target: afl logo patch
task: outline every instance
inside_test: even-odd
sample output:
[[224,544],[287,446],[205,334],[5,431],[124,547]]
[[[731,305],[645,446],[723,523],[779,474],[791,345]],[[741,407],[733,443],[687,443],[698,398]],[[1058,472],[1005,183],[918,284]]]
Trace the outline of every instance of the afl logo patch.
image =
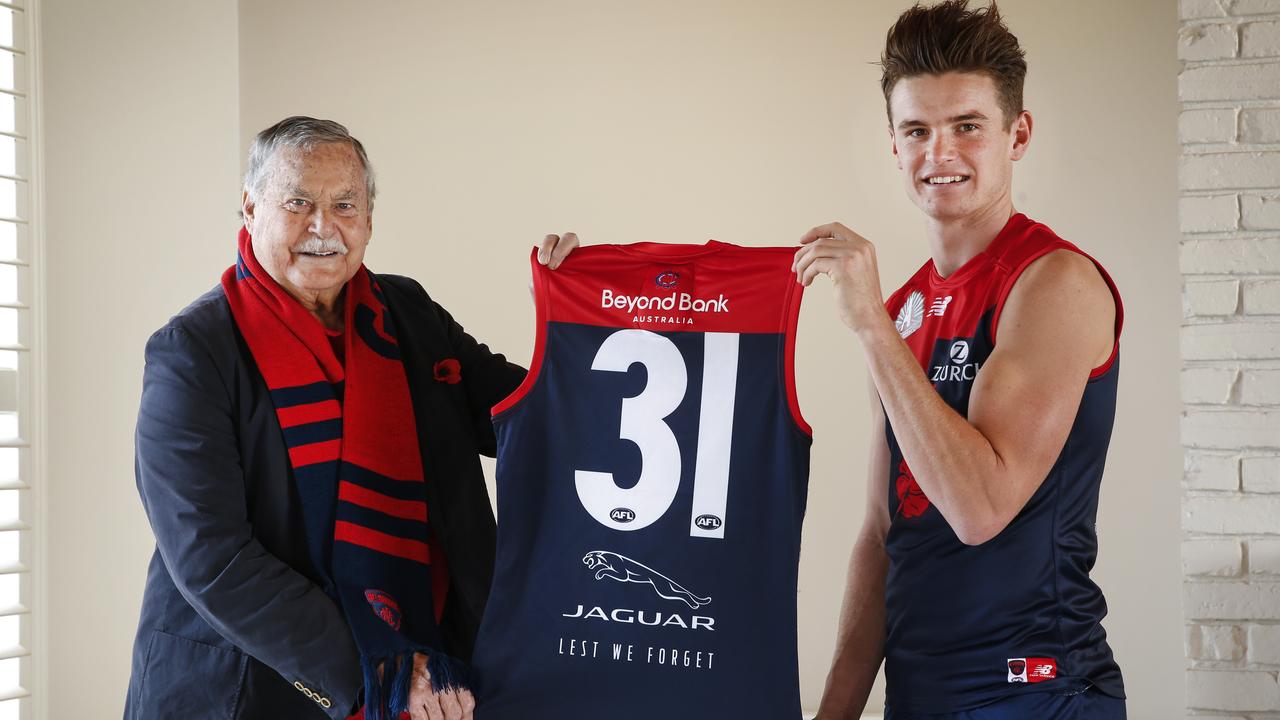
[[705,514],[697,517],[694,522],[695,526],[704,530],[714,530],[719,529],[722,525],[722,520],[717,516],[710,514]]
[[679,274],[673,271],[665,271],[656,276],[655,280],[655,284],[659,287],[666,289],[674,288],[678,284],[679,278]]
[[610,519],[620,523],[629,523],[635,520],[636,516],[633,510],[626,508],[617,508],[609,512]]
[[970,350],[968,342],[964,340],[957,340],[952,345],[950,349],[950,357],[952,362],[958,364],[964,364],[968,359]]

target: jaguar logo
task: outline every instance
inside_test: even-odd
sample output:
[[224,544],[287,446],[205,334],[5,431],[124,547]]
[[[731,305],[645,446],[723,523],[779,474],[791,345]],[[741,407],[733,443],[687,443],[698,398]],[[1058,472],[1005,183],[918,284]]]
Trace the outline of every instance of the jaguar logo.
[[697,609],[712,602],[710,597],[699,597],[664,575],[636,561],[612,552],[598,550],[587,553],[582,562],[593,571],[596,580],[611,579],[616,581],[650,585],[659,596],[665,599],[684,602],[692,609]]

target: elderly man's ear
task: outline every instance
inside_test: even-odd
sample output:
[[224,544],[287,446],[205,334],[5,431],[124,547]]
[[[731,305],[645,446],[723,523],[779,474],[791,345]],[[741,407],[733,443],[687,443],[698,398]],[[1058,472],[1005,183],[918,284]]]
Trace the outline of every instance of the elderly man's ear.
[[242,193],[242,206],[241,213],[245,228],[251,236],[253,232],[253,223],[255,206],[246,188]]

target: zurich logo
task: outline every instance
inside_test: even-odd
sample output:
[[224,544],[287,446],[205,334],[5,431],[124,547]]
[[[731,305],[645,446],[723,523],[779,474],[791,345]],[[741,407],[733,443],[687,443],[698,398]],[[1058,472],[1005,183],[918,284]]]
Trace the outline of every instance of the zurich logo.
[[665,271],[656,276],[655,280],[655,284],[659,287],[666,289],[674,288],[678,284],[679,274],[673,271]]
[[964,364],[968,359],[970,350],[968,342],[964,340],[957,340],[952,345],[950,349],[950,357],[952,361],[957,364]]

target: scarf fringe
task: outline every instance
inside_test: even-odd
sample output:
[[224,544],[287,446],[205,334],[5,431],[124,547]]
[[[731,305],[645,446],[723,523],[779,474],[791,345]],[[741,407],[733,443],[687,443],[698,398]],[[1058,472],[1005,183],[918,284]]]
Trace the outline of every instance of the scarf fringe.
[[[460,661],[446,654],[425,646],[419,646],[411,650],[391,656],[375,657],[362,657],[361,662],[364,679],[364,720],[397,720],[408,708],[409,687],[412,679],[414,653],[420,653],[426,657],[433,690],[437,693],[452,690],[470,689],[472,684],[468,667]],[[380,666],[387,668],[396,668],[396,672],[384,672],[380,680],[376,669]]]

